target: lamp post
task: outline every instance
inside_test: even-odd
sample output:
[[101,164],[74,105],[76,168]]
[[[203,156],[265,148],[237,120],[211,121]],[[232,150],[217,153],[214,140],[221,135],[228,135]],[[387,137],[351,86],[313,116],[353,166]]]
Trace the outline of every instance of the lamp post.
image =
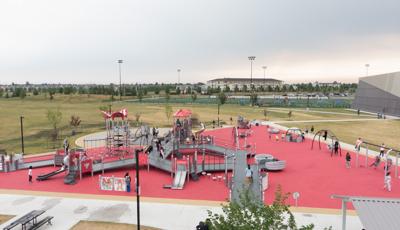
[[178,86],[180,83],[180,77],[181,69],[177,69],[178,77]]
[[253,84],[252,73],[252,67],[253,61],[254,61],[256,57],[254,56],[249,56],[248,59],[250,60],[251,64],[251,71],[250,75],[251,79],[249,80],[251,80],[250,85],[251,91],[253,87],[252,88]]
[[21,140],[21,144],[22,154],[24,154],[24,141],[23,126],[23,118],[25,117],[21,116],[20,117],[20,124]]
[[368,72],[370,65],[369,64],[365,64],[366,70],[366,75],[368,78]]
[[[139,163],[138,165],[139,159],[139,151],[137,148],[135,151],[136,169],[136,194],[137,201],[136,199],[137,207],[137,229],[140,230],[140,192],[139,175]],[[142,140],[142,137],[141,138]]]
[[266,72],[267,66],[262,66],[264,74],[264,86],[262,87],[266,87]]
[[119,96],[120,102],[122,99],[122,88],[121,73],[121,65],[123,62],[123,60],[118,60],[117,62],[119,66],[119,94],[120,98]]

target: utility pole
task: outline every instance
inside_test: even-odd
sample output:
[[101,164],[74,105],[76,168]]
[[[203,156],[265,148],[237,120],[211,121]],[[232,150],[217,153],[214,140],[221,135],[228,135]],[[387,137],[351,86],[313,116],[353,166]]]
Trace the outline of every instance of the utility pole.
[[23,118],[25,117],[21,116],[20,117],[20,124],[21,140],[21,144],[22,154],[23,154],[25,153],[24,148],[24,141],[23,126]]
[[135,151],[136,169],[136,187],[137,209],[137,229],[140,230],[140,192],[139,175],[139,151],[137,148]]

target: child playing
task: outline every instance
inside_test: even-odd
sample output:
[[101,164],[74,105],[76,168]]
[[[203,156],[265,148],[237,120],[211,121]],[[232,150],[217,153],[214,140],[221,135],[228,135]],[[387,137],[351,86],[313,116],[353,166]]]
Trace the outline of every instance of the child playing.
[[390,193],[391,189],[391,179],[390,172],[387,172],[385,178],[384,190],[385,189],[387,189]]
[[351,167],[350,164],[351,160],[351,156],[349,152],[347,152],[346,155],[346,168],[350,168]]
[[28,173],[29,183],[32,183],[32,166],[29,166],[29,167]]

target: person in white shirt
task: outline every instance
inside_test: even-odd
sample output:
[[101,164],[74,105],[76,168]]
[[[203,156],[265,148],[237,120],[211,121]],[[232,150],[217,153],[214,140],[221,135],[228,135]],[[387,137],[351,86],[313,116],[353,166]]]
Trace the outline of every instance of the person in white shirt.
[[387,172],[385,178],[384,189],[387,189],[390,193],[391,189],[391,179],[390,172]]
[[358,138],[355,145],[355,149],[359,152],[360,152],[361,145],[362,143],[362,139],[360,138]]
[[248,163],[245,173],[246,181],[249,185],[250,184],[252,183],[252,179],[253,173],[249,164]]
[[29,183],[32,183],[32,166],[29,166],[29,167],[28,173]]
[[383,143],[380,148],[380,152],[379,156],[382,157],[384,156],[385,146],[385,144]]

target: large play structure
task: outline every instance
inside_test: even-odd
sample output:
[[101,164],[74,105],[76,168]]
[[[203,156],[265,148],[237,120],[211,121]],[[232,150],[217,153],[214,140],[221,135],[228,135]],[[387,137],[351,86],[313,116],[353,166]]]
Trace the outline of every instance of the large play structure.
[[[247,143],[247,139],[252,133],[249,122],[242,120],[243,124],[231,128],[232,137],[226,138],[210,135],[205,132],[205,127],[201,125],[201,129],[194,131],[192,125],[192,111],[184,109],[180,109],[173,114],[173,122],[170,130],[160,135],[151,135],[149,127],[145,125],[135,128],[130,128],[127,109],[114,112],[101,111],[105,122],[105,132],[91,136],[83,140],[83,148],[57,150],[56,154],[45,158],[24,162],[20,160],[14,164],[7,166],[8,171],[33,167],[54,166],[56,169],[48,173],[37,176],[37,181],[45,181],[51,179],[57,175],[63,175],[63,183],[72,185],[78,183],[80,179],[89,176],[99,175],[99,187],[105,190],[122,191],[124,186],[121,178],[104,176],[105,171],[116,169],[132,169],[137,164],[148,170],[155,168],[170,174],[172,183],[163,184],[163,188],[177,190],[184,189],[186,183],[190,181],[197,181],[201,178],[208,178],[212,180],[222,181],[229,190],[231,199],[239,199],[239,189],[244,186],[245,169],[248,163],[248,158],[256,155],[255,147],[256,143]],[[254,176],[254,180],[250,188],[260,202],[265,198],[263,194],[268,185],[267,171],[280,171],[286,167],[286,162],[275,158],[269,155],[262,160],[262,153],[251,166]],[[135,160],[134,153],[138,151],[139,159]]]

